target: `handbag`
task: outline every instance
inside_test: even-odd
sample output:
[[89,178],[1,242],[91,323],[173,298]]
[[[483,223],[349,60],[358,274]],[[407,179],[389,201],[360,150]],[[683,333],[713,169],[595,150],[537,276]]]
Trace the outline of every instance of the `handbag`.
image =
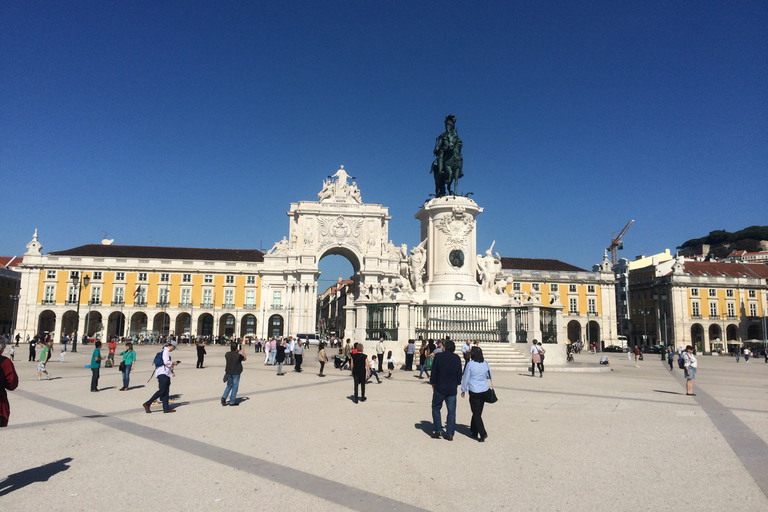
[[121,361],[120,365],[119,366],[119,371],[124,372],[126,368],[126,366],[125,361]]
[[487,391],[486,390],[485,402],[488,403],[496,403],[498,400],[497,396],[493,387],[492,380],[491,378],[491,385]]

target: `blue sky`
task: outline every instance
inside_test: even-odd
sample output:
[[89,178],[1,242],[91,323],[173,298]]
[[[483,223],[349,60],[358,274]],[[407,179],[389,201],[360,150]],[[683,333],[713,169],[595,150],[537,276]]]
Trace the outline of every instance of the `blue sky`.
[[344,165],[360,186],[363,200],[390,207],[390,236],[396,244],[418,244],[420,227],[413,216],[433,189],[430,167],[434,142],[448,113],[455,114],[463,146],[465,177],[460,184],[485,210],[478,219],[478,248],[494,245],[503,256],[555,258],[586,268],[599,261],[612,233],[635,220],[625,237],[624,257],[658,252],[717,229],[735,230],[768,223],[768,30],[768,5],[765,1],[523,2],[24,2],[0,6],[0,173],[5,206],[0,237],[0,255],[21,255],[36,227],[46,252],[99,242],[105,232],[119,244],[268,249],[287,232],[289,203],[316,199],[324,178]]

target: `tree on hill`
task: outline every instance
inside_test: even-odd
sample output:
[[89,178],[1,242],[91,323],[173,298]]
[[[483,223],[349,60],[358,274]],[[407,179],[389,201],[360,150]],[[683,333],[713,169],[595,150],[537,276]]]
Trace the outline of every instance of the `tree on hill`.
[[681,249],[685,249],[704,244],[715,246],[729,244],[733,244],[737,250],[746,250],[751,252],[756,251],[758,246],[757,242],[763,240],[768,240],[768,226],[751,226],[742,230],[733,233],[723,230],[716,230],[711,232],[706,237],[688,240],[676,248]]

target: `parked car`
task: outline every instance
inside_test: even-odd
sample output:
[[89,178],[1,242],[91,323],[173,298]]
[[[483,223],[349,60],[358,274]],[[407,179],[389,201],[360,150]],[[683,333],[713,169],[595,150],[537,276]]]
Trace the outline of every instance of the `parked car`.
[[644,353],[656,354],[660,354],[666,350],[665,346],[659,345],[655,345],[651,346],[645,346],[640,349]]
[[626,352],[627,348],[616,345],[608,345],[610,346],[606,346],[603,350],[603,352],[610,352],[617,353]]

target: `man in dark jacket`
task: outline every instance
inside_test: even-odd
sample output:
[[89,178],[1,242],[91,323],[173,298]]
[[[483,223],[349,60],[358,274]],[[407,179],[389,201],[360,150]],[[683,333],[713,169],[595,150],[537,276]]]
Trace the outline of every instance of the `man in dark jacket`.
[[[455,429],[457,387],[461,384],[462,376],[462,365],[460,357],[455,354],[455,343],[451,340],[446,340],[443,346],[443,351],[434,356],[430,381],[433,391],[432,405],[433,431],[431,437],[437,439],[441,437],[449,441],[453,440]],[[447,414],[445,433],[443,431],[441,415],[442,402],[446,402]]]
[[247,359],[244,349],[238,347],[238,343],[231,343],[231,350],[225,356],[226,363],[225,370],[227,384],[223,395],[221,399],[222,406],[226,406],[228,396],[230,406],[237,406],[237,395],[239,384],[240,376],[243,370],[242,362]]
[[205,345],[203,341],[199,341],[196,348],[197,352],[197,362],[196,369],[200,368],[204,368],[204,357],[206,353]]

